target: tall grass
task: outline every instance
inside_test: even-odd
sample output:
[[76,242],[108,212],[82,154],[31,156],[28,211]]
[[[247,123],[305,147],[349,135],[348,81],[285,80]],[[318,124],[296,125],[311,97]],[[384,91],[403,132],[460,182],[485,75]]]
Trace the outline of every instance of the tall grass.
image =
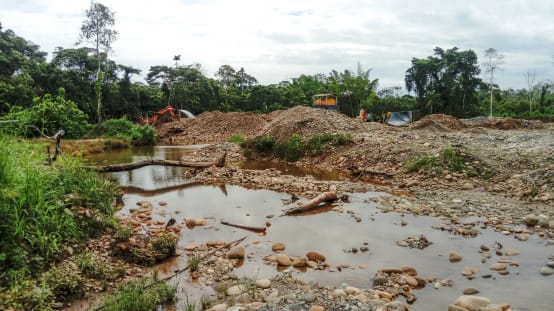
[[175,299],[176,288],[168,285],[162,281],[155,281],[152,283],[147,283],[149,282],[147,278],[141,278],[120,287],[114,295],[108,296],[103,299],[102,310],[111,311],[131,310],[138,311],[149,311],[154,310],[157,305],[173,302]]
[[49,265],[57,260],[68,243],[75,243],[102,228],[112,216],[111,203],[117,187],[97,174],[86,169],[79,161],[71,159],[60,159],[55,166],[47,166],[43,164],[44,155],[42,146],[33,146],[3,135],[0,139],[0,220],[0,287],[11,286],[15,279],[25,276],[31,277],[45,270]]

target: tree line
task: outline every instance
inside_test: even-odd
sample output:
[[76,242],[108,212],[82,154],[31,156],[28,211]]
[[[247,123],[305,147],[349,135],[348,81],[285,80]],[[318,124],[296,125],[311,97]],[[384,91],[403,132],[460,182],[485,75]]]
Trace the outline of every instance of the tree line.
[[118,34],[113,28],[115,21],[113,13],[104,5],[92,2],[81,29],[80,46],[72,48],[57,47],[49,61],[38,45],[0,26],[0,116],[34,107],[43,97],[58,98],[61,93],[64,100],[72,103],[87,116],[90,122],[124,117],[136,121],[150,111],[157,111],[169,104],[180,109],[186,109],[195,114],[213,110],[228,111],[252,111],[264,113],[300,105],[311,106],[314,94],[329,93],[337,96],[341,113],[355,117],[362,108],[376,116],[388,111],[417,110],[419,116],[434,113],[443,113],[465,118],[484,115],[527,117],[554,116],[554,82],[533,83],[528,73],[529,88],[517,90],[501,90],[494,80],[494,73],[503,63],[502,57],[493,49],[487,50],[483,67],[490,78],[486,82],[479,77],[481,70],[476,52],[469,50],[435,48],[432,55],[426,58],[413,58],[405,76],[406,93],[401,86],[378,89],[379,80],[371,77],[371,69],[364,69],[358,64],[356,70],[331,71],[327,74],[303,75],[276,84],[262,85],[243,68],[237,69],[228,64],[222,65],[210,78],[200,64],[180,65],[180,55],[174,56],[172,65],[153,65],[146,74],[144,83],[134,81],[133,77],[142,74],[141,70],[128,65],[120,64],[109,58],[111,46]]

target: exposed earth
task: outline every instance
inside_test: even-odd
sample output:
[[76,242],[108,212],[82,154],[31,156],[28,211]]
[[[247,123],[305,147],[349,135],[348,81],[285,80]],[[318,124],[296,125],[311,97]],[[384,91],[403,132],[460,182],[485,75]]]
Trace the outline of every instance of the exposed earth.
[[[444,115],[427,116],[407,127],[393,127],[386,124],[363,122],[330,110],[295,107],[285,111],[277,111],[269,114],[206,112],[196,118],[163,124],[157,128],[161,143],[174,145],[209,144],[185,160],[203,162],[214,160],[225,153],[227,164],[222,167],[212,167],[194,170],[195,181],[212,184],[234,184],[252,188],[273,190],[311,198],[329,190],[335,191],[341,200],[344,193],[376,191],[393,194],[375,200],[379,209],[389,212],[442,217],[444,221],[442,229],[462,236],[476,236],[482,228],[492,228],[499,233],[523,241],[534,235],[539,236],[552,250],[540,272],[544,277],[551,277],[554,257],[554,123],[530,122],[528,128],[524,128],[524,120],[506,118],[463,120]],[[229,241],[215,242],[211,244],[189,246],[184,250],[188,256],[200,254],[205,260],[197,273],[205,284],[216,288],[211,310],[409,310],[416,297],[412,290],[425,286],[449,286],[448,282],[418,275],[414,267],[384,267],[374,276],[372,288],[363,289],[354,287],[332,288],[300,282],[286,273],[272,279],[242,280],[233,275],[233,263],[246,256],[240,245],[225,247]],[[328,144],[316,156],[306,156],[293,164],[302,167],[324,171],[338,178],[331,181],[323,181],[308,177],[294,177],[275,169],[251,170],[240,168],[246,158],[244,150],[237,144],[227,140],[237,133],[248,139],[268,135],[281,142],[298,133],[304,141],[317,134],[345,135],[350,140],[345,144]],[[508,296],[505,301],[490,301],[487,297],[476,296],[474,290],[468,288],[447,310],[512,310]],[[324,254],[306,254],[306,258],[291,258],[276,247],[274,255],[263,259],[268,264],[324,269],[341,268],[326,266]],[[491,250],[483,245],[482,250],[484,261],[496,253],[491,269],[501,274],[513,261],[506,259],[514,250],[500,248]],[[424,236],[415,236],[398,242],[400,246],[424,249],[429,243]],[[249,157],[279,162],[275,155],[248,153]],[[182,227],[192,223],[181,223],[172,230],[177,234]],[[462,221],[469,216],[481,220],[473,223]],[[463,276],[475,277],[475,271],[462,271]],[[460,254],[452,252],[449,260],[454,263]],[[225,288],[217,290],[218,284],[225,284]]]

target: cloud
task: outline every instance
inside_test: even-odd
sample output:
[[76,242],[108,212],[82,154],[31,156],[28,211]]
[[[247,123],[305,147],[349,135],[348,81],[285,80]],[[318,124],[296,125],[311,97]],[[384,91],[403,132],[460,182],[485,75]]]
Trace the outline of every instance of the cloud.
[[[537,81],[554,78],[554,67],[550,58],[554,51],[554,20],[554,2],[549,0],[508,1],[442,0],[411,1],[405,0],[378,1],[358,0],[331,1],[327,0],[283,0],[276,2],[253,0],[186,0],[144,1],[105,0],[100,2],[115,12],[116,28],[120,35],[114,44],[112,57],[119,63],[142,69],[145,75],[151,65],[171,65],[173,56],[180,54],[182,64],[200,63],[210,78],[220,65],[227,64],[237,69],[243,67],[262,84],[276,83],[304,74],[328,73],[332,70],[355,70],[358,62],[365,68],[373,68],[372,77],[379,78],[381,87],[404,84],[404,75],[413,57],[422,58],[432,55],[434,47],[472,49],[482,58],[486,48],[493,47],[506,56],[506,62],[498,80],[502,88],[524,88],[523,74],[528,70],[537,71]],[[58,46],[69,48],[78,40],[80,26],[85,19],[85,10],[91,5],[89,0],[68,1],[6,0],[0,3],[0,20],[5,29],[12,29],[19,35],[40,45],[44,51],[51,52]]]

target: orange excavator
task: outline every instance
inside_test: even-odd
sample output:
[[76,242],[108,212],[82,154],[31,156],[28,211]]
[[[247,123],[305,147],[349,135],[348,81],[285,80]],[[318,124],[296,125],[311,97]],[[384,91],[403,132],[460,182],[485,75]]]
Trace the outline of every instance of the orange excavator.
[[146,118],[141,119],[140,123],[142,124],[155,125],[158,121],[158,120],[166,115],[172,120],[175,121],[179,121],[180,119],[179,111],[175,108],[170,105],[168,105],[162,109],[158,111],[153,113],[151,117],[149,117],[147,113]]

